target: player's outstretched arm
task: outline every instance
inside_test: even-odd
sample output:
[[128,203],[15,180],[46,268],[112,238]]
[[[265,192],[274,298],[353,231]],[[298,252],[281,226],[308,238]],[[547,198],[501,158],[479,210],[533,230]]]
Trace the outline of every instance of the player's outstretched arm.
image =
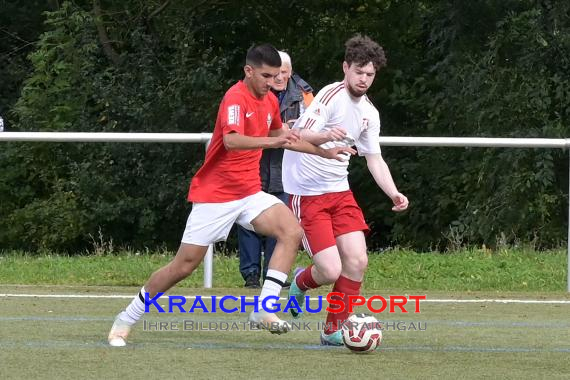
[[365,157],[367,161],[367,166],[375,181],[388,197],[390,197],[394,204],[393,211],[401,211],[406,210],[409,204],[408,198],[399,192],[394,182],[387,164],[379,153],[377,154],[366,154]]
[[344,147],[344,146],[325,149],[318,146],[312,144],[304,140],[300,140],[293,143],[289,143],[283,146],[286,149],[304,153],[312,154],[317,155],[324,158],[330,159],[334,159],[340,161],[347,161],[350,155],[355,155],[357,151],[350,147]]
[[235,150],[266,149],[264,148],[280,148],[291,140],[299,139],[294,136],[281,135],[265,137],[260,137],[246,136],[235,132],[224,135],[223,140],[224,146],[228,151]]
[[295,129],[289,130],[286,126],[281,129],[270,131],[270,136],[278,136],[282,138],[286,138],[287,142],[281,146],[283,148],[304,153],[313,154],[329,159],[334,159],[340,161],[346,161],[350,155],[356,154],[355,150],[349,147],[336,147],[328,149],[325,149],[311,143],[300,138],[300,129]]
[[347,133],[343,128],[339,127],[334,127],[325,131],[315,132],[305,128],[300,129],[300,134],[302,139],[309,142],[314,145],[320,145],[332,141],[339,141],[344,139]]

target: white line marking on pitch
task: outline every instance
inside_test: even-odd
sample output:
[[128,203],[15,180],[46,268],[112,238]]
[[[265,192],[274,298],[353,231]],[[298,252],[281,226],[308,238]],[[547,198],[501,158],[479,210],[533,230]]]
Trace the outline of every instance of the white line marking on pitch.
[[[419,301],[422,303],[499,303],[508,304],[512,303],[529,304],[570,304],[570,300],[530,300],[520,299],[428,299]],[[0,293],[0,297],[38,298],[63,298],[108,299],[130,299],[134,297],[134,295],[96,295],[88,294],[84,295],[80,294],[22,294]],[[250,301],[255,299],[251,295],[244,298]],[[205,298],[212,297],[212,295],[201,295],[200,298]],[[309,301],[317,301],[318,297],[311,297]],[[198,296],[186,296],[187,299],[194,299]],[[163,298],[168,297],[168,295],[161,297]],[[282,297],[281,300],[285,300],[287,299]],[[325,295],[321,297],[325,300]],[[389,298],[385,298],[389,303]],[[379,301],[381,300],[373,300],[373,302]],[[237,298],[242,296],[233,296]],[[222,297],[218,295],[215,297]]]

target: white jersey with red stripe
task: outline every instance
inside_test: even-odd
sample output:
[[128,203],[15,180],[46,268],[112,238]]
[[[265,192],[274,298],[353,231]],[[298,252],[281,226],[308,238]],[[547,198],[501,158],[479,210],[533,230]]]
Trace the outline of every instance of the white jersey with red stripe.
[[[337,146],[356,146],[359,155],[380,153],[379,137],[380,131],[380,121],[379,112],[365,95],[359,98],[355,98],[350,95],[343,82],[336,82],[325,87],[320,91],[302,116],[298,119],[293,128],[306,128],[314,132],[323,132],[335,127],[340,127],[347,131],[347,135],[344,140],[322,144],[322,148],[329,148]],[[318,195],[349,190],[348,175],[349,158],[342,162],[313,155],[286,150],[283,159],[283,184],[285,192],[294,195]]]

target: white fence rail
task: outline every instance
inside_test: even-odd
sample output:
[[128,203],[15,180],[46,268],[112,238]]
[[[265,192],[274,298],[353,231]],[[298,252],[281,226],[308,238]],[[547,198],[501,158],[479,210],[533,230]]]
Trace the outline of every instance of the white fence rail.
[[[178,143],[203,143],[207,147],[211,138],[211,133],[98,133],[76,132],[0,132],[0,141],[33,141],[56,142],[139,142]],[[447,137],[380,137],[380,144],[386,146],[410,146],[417,147],[421,146],[442,147],[488,147],[495,148],[499,147],[514,148],[550,148],[565,149],[570,148],[570,139],[512,138],[469,138]],[[204,261],[204,288],[212,288],[213,264],[213,250],[211,246]],[[567,267],[567,291],[570,292],[570,198],[569,200],[568,212],[569,220],[568,226]],[[570,196],[570,181],[569,183],[569,198]]]

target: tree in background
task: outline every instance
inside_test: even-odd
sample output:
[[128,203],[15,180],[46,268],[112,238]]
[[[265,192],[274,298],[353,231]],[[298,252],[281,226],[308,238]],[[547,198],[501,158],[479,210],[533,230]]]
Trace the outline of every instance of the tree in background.
[[[369,1],[333,0],[260,2],[93,0],[49,3],[44,25],[36,18],[33,29],[40,36],[26,64],[15,63],[0,75],[13,81],[0,95],[11,111],[14,129],[32,131],[186,132],[212,131],[218,101],[227,87],[242,77],[243,51],[256,42],[269,42],[293,55],[296,69],[317,88],[342,76],[343,42],[356,33],[368,34],[384,46],[388,56],[388,68],[381,72],[369,96],[382,112],[382,135],[423,136],[564,137],[569,116],[569,4],[552,1],[428,1],[384,0]],[[188,211],[185,200],[189,179],[204,157],[202,147],[179,144],[83,144],[3,143],[0,158],[0,247],[78,251],[90,246],[93,235],[132,247],[176,246],[181,232],[170,226],[180,226]],[[561,151],[522,149],[407,148],[389,147],[382,149],[397,181],[410,197],[411,209],[404,215],[391,215],[386,199],[372,190],[374,184],[364,179],[365,166],[359,161],[350,168],[354,191],[373,225],[372,246],[402,244],[418,248],[439,248],[464,244],[533,242],[541,246],[555,246],[565,239],[565,202],[568,163]],[[1,29],[22,37],[17,20],[33,8],[29,2],[9,3],[12,19],[0,11]]]
[[[410,116],[404,123],[410,135],[563,138],[568,129],[570,111],[568,107],[570,35],[569,6],[560,2],[510,1],[440,3],[434,10],[437,17],[429,34],[429,45],[423,61],[425,72],[410,76],[404,71],[395,79],[390,103]],[[416,199],[418,204],[393,228],[394,236],[426,243],[440,239],[444,243],[459,244],[502,243],[531,242],[541,246],[553,246],[565,240],[566,211],[560,206],[566,204],[568,166],[564,152],[544,149],[434,149],[401,149],[401,169],[416,174],[410,184],[410,199]]]

